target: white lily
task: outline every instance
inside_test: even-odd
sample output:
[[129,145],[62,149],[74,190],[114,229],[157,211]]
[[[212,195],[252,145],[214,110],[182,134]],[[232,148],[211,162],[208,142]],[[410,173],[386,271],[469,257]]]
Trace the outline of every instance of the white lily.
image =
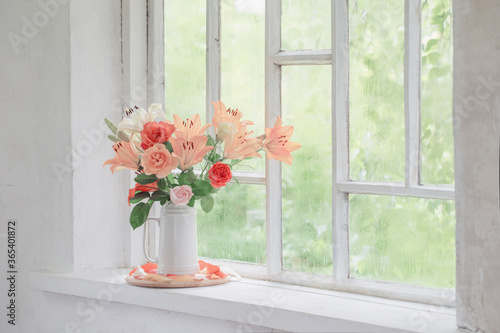
[[129,118],[125,118],[119,123],[117,132],[124,131],[130,133],[141,132],[145,123],[156,121],[166,121],[166,116],[162,108],[162,105],[158,103],[154,103],[149,106],[148,111],[142,108],[133,112]]

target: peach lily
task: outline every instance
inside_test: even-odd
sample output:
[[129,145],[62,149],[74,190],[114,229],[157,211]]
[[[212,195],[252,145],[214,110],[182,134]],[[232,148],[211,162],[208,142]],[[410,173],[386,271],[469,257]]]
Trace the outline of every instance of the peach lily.
[[215,147],[206,145],[208,138],[203,135],[199,135],[189,140],[184,140],[186,139],[179,137],[170,139],[173,149],[173,156],[178,158],[179,166],[183,171],[187,170],[194,165],[203,161],[203,159],[207,152],[213,149]]
[[262,140],[255,138],[251,137],[252,132],[248,132],[246,126],[242,125],[236,134],[229,136],[225,139],[224,150],[224,158],[231,159],[243,159],[247,157],[256,157],[261,158],[261,155],[257,152],[262,146]]
[[174,114],[173,116],[174,120],[174,124],[176,129],[175,135],[188,141],[196,136],[201,135],[213,124],[205,124],[202,128],[201,124],[201,120],[199,114],[196,114],[189,118],[183,121],[178,115]]
[[216,103],[212,102],[214,109],[214,116],[212,120],[213,125],[215,128],[216,135],[222,140],[225,140],[228,136],[236,133],[239,131],[239,127],[243,125],[244,126],[253,125],[254,123],[250,121],[240,121],[243,114],[237,109],[228,109],[221,100]]
[[290,138],[293,132],[293,126],[286,126],[282,127],[282,120],[278,115],[274,128],[265,128],[266,139],[263,148],[266,151],[268,159],[275,159],[283,162],[288,164],[292,164],[293,159],[290,153],[300,148],[302,146],[297,143],[289,141]]
[[113,173],[118,170],[125,169],[137,170],[139,167],[140,158],[140,154],[137,148],[134,143],[122,141],[114,144],[113,147],[116,153],[115,157],[106,161],[103,166],[107,165],[111,165],[110,169]]

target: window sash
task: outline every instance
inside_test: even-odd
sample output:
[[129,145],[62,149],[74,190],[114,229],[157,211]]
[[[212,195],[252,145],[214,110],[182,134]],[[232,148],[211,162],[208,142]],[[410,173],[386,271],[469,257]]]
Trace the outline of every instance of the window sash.
[[[421,15],[421,0],[405,0],[405,57],[404,61],[405,125],[405,183],[386,183],[351,181],[349,175],[349,39],[348,0],[332,0],[332,50],[281,51],[281,0],[266,0],[265,17],[265,106],[266,127],[272,127],[277,116],[281,116],[281,67],[293,65],[332,65],[332,111],[333,209],[332,231],[333,241],[333,277],[301,272],[283,271],[282,201],[281,162],[273,160],[266,160],[266,174],[247,172],[238,172],[239,183],[256,184],[266,184],[266,239],[267,263],[265,268],[254,264],[221,259],[215,262],[229,264],[244,275],[249,277],[322,288],[446,306],[454,306],[454,291],[442,289],[419,287],[390,282],[381,282],[349,278],[349,194],[362,194],[403,196],[454,200],[454,187],[449,185],[421,185],[420,121]],[[163,0],[148,0],[148,102],[159,101],[164,102],[164,43]],[[214,116],[211,101],[221,99],[221,50],[220,43],[221,21],[221,0],[207,0],[207,15],[206,102],[206,115],[208,120]]]

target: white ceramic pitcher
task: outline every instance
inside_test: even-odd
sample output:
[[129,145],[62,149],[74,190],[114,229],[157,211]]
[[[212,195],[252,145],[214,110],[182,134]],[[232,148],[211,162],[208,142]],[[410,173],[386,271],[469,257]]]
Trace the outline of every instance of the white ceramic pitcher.
[[[186,274],[194,274],[199,272],[197,245],[197,235],[196,212],[194,208],[183,205],[178,206],[171,203],[162,207],[160,218],[147,218],[144,230],[144,252],[146,257],[150,262],[158,264],[158,274],[164,275],[169,274],[183,275]],[[159,246],[158,257],[154,259],[150,257],[147,244],[147,236],[148,222],[153,219],[159,223]]]

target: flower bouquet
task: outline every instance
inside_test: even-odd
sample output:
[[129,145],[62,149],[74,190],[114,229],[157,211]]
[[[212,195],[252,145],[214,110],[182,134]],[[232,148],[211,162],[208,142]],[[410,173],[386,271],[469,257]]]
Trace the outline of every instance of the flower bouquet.
[[[222,102],[212,102],[215,109],[212,124],[201,125],[200,115],[196,114],[185,120],[173,114],[173,123],[167,119],[161,104],[152,104],[147,111],[136,106],[126,110],[127,117],[117,125],[107,119],[104,120],[113,134],[107,137],[114,142],[113,147],[116,154],[114,158],[106,161],[103,165],[109,165],[112,172],[123,169],[130,169],[136,172],[135,187],[129,190],[128,202],[135,205],[130,214],[130,223],[134,230],[144,223],[154,202],[158,202],[162,205],[172,204],[193,207],[198,200],[204,212],[210,212],[214,205],[214,194],[227,184],[233,177],[232,168],[243,161],[252,158],[261,158],[260,151],[265,151],[268,159],[275,159],[289,164],[293,163],[291,153],[301,147],[298,143],[289,141],[293,131],[293,126],[283,126],[279,116],[273,128],[265,128],[265,134],[254,138],[248,127],[254,123],[247,120],[241,120],[242,114],[239,110],[227,108]],[[212,125],[215,130],[215,137],[204,133]]]

